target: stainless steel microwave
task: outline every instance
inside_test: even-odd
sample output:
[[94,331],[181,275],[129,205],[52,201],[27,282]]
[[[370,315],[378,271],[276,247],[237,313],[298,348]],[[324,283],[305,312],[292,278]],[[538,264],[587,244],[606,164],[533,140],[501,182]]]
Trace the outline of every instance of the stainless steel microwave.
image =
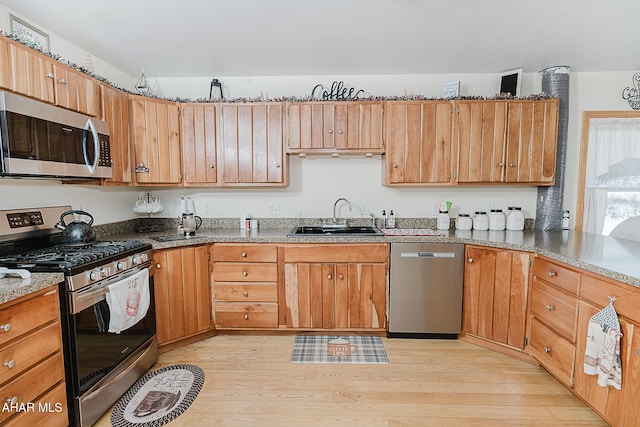
[[109,128],[107,123],[91,117],[8,92],[0,92],[0,129],[1,151],[1,174],[5,176],[28,177],[53,177],[62,179],[89,178],[108,178],[112,177],[109,137]]

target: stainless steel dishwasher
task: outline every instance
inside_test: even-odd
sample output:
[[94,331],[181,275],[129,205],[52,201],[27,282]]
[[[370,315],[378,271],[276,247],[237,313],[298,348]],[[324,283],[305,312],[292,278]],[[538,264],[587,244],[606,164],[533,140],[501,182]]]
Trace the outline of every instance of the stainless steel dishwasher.
[[435,338],[456,338],[461,331],[462,315],[464,265],[464,245],[448,243],[391,243],[390,269],[388,337]]

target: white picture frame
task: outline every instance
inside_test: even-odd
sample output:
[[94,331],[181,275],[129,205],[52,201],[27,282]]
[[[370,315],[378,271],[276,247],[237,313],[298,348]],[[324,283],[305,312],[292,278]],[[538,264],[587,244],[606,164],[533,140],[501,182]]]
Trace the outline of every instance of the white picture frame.
[[455,81],[451,82],[445,83],[443,85],[443,92],[442,96],[445,98],[451,98],[459,96],[460,88],[460,81]]
[[509,93],[515,97],[519,97],[520,95],[523,68],[518,69],[511,70],[499,74],[498,83],[498,94]]
[[39,45],[43,47],[48,52],[50,48],[49,41],[49,35],[11,14],[10,15],[10,29],[12,34],[18,35],[27,38],[31,39]]

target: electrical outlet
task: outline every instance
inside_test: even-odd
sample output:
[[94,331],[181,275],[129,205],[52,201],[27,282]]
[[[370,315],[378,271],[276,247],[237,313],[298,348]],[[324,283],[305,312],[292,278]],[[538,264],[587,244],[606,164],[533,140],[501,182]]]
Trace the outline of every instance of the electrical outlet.
[[271,203],[269,207],[269,214],[272,215],[280,215],[280,204],[278,203]]
[[369,213],[369,206],[368,202],[365,201],[360,204],[360,210],[362,215],[368,215]]
[[203,210],[203,215],[208,215],[208,216],[213,214],[213,202],[208,200],[205,200],[202,206]]

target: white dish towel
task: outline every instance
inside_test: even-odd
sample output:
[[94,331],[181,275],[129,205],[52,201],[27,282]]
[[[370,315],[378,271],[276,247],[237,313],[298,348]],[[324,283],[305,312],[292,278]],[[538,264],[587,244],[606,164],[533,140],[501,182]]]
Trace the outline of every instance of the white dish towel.
[[610,385],[619,390],[621,389],[622,375],[622,371],[620,349],[620,343],[622,336],[621,329],[617,314],[611,302],[610,304],[589,319],[586,343],[584,365],[584,373],[591,375],[598,375],[597,383],[603,387]]
[[106,295],[106,300],[109,307],[110,315],[109,327],[108,332],[119,333],[133,326],[140,320],[144,318],[148,310],[150,303],[149,278],[149,273],[148,269],[144,269],[139,272],[125,279],[108,286],[109,291]]

